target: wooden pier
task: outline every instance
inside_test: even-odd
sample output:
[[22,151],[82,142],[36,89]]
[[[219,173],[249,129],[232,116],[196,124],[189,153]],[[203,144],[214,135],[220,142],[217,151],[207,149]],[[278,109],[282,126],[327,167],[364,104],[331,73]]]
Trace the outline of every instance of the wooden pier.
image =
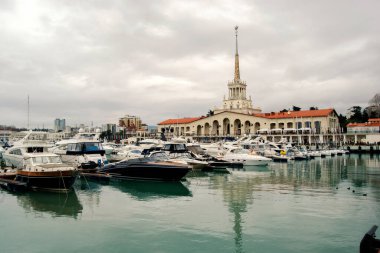
[[27,190],[27,183],[14,180],[16,176],[16,173],[1,173],[0,176],[0,187],[3,189],[14,192],[23,192]]

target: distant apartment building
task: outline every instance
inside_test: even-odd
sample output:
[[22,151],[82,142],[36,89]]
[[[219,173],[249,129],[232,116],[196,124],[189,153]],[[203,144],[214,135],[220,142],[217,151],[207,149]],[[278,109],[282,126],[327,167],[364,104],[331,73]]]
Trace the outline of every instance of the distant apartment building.
[[137,131],[142,129],[142,122],[140,118],[141,117],[135,116],[127,115],[119,119],[119,126],[121,127],[125,127],[127,131]]
[[66,124],[65,119],[60,119],[58,118],[54,120],[54,128],[55,132],[64,131],[66,128]]
[[110,131],[112,134],[116,134],[117,130],[117,128],[116,124],[103,124],[102,127],[102,132],[106,132]]

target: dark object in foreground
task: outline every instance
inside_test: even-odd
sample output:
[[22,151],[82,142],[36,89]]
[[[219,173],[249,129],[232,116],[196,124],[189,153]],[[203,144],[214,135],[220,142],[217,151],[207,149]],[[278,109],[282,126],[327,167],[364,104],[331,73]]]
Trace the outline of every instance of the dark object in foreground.
[[380,252],[380,240],[375,238],[376,237],[375,233],[378,227],[375,225],[366,233],[361,241],[360,246],[360,253],[376,253]]
[[152,159],[148,158],[137,158],[107,165],[100,169],[98,172],[107,174],[115,178],[123,179],[142,180],[167,181],[178,181],[188,173],[190,169],[187,165],[164,161],[156,161]]
[[27,187],[27,184],[23,182],[16,181],[12,179],[9,179],[4,177],[0,177],[0,188],[13,192],[22,192],[26,191]]

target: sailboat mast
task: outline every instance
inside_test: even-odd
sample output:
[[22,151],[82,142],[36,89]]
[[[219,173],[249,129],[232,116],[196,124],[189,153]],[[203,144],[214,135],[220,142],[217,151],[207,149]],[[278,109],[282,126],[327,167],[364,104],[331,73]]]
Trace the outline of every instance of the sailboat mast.
[[27,128],[29,131],[30,125],[30,108],[29,99],[29,95],[28,93],[27,100],[27,114],[28,112],[27,119]]

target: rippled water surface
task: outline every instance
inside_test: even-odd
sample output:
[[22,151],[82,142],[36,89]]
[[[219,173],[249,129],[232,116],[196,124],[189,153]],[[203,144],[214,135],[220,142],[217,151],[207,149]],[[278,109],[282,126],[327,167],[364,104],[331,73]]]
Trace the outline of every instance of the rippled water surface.
[[82,179],[77,181],[74,191],[68,194],[33,192],[15,195],[0,189],[0,252],[176,252],[358,252],[359,243],[364,233],[374,224],[380,225],[380,156],[358,155],[347,155],[342,157],[337,157],[284,164],[274,163],[267,167],[250,167],[243,170],[231,170],[231,174],[192,172],[182,183],[122,182],[111,182],[107,184],[100,184]]

